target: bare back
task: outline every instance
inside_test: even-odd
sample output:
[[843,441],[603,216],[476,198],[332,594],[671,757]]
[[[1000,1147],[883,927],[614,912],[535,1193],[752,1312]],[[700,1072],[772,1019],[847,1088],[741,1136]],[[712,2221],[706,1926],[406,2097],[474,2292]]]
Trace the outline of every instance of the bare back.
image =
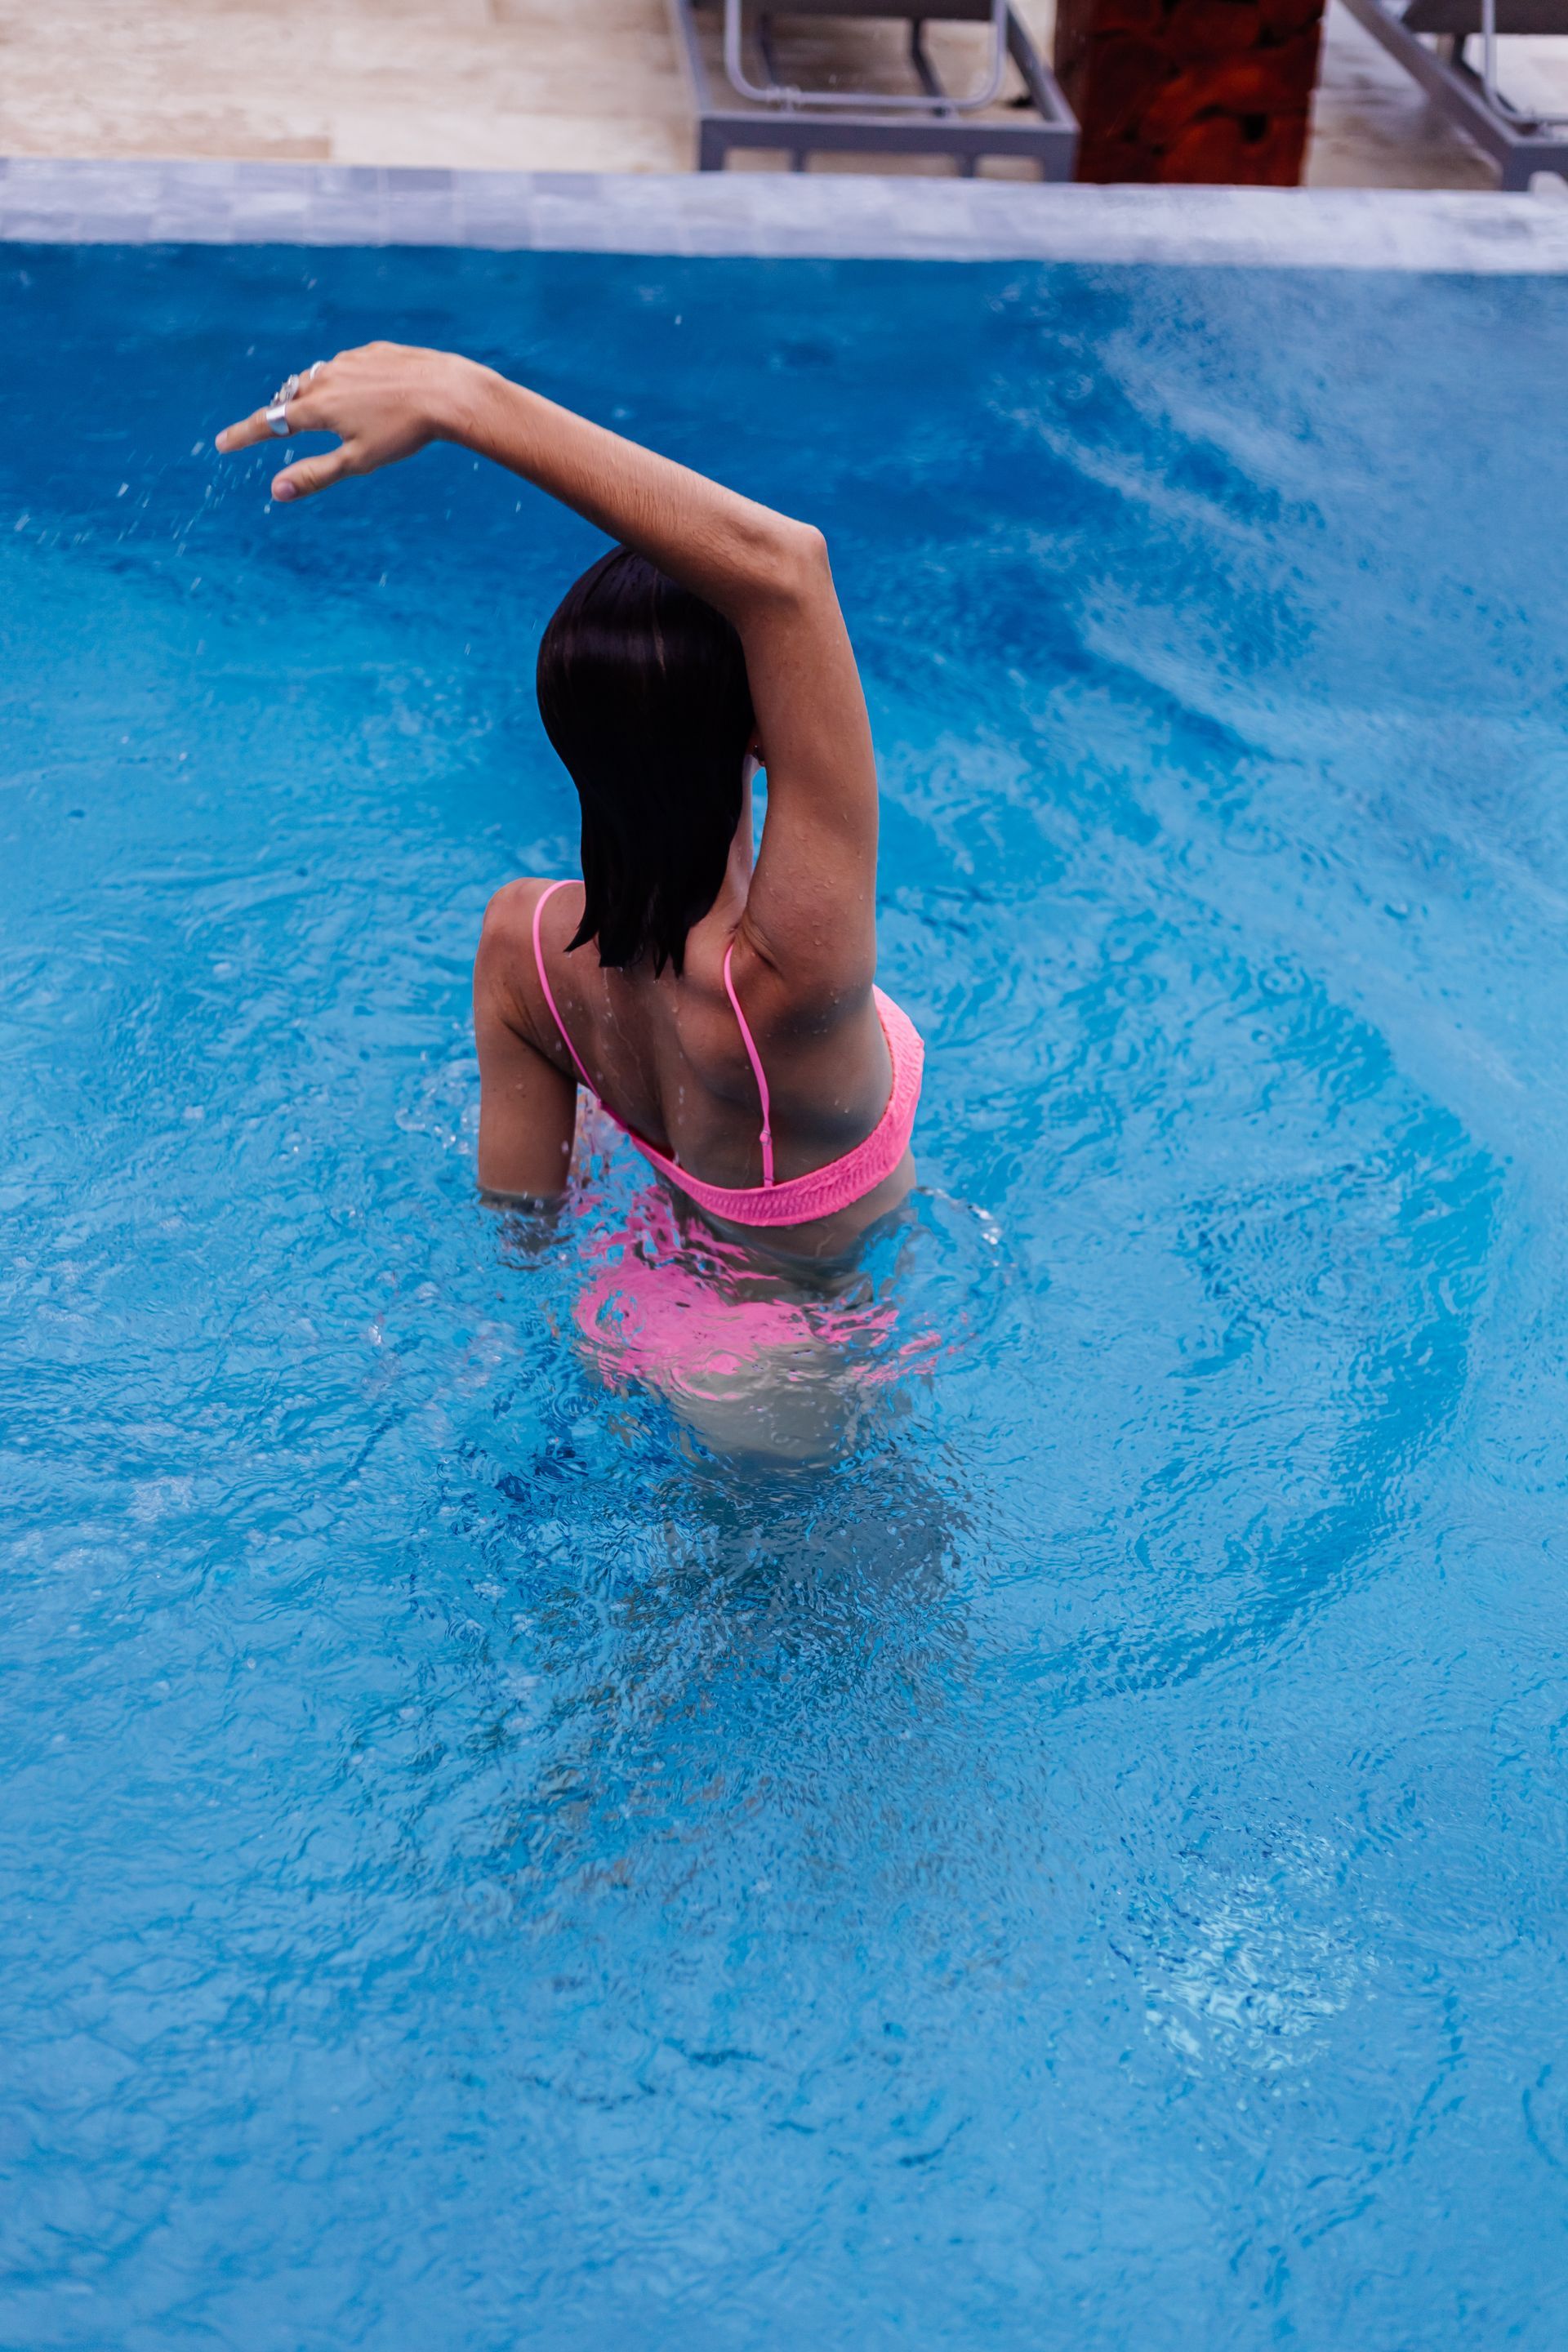
[[[580,885],[554,891],[541,912],[539,935],[554,1013],[539,982],[533,942],[533,910],[547,884],[531,879],[509,886],[491,909],[481,960],[511,1006],[510,1019],[555,1080],[550,1109],[564,1123],[574,1119],[577,1080],[572,1048],[614,1117],[661,1152],[716,1184],[749,1189],[762,1183],[761,1109],[757,1084],[722,978],[726,952],[734,945],[731,973],[767,1070],[775,1173],[782,1181],[820,1168],[859,1142],[875,1124],[888,1101],[892,1076],[888,1045],[870,997],[847,1017],[804,1023],[793,1017],[773,975],[748,952],[726,896],[689,935],[683,971],[655,974],[647,961],[624,971],[600,966],[591,945],[567,953],[583,907]],[[766,1255],[818,1259],[837,1256],[909,1192],[914,1171],[908,1152],[893,1176],[847,1210],[769,1233],[760,1243]],[[716,1220],[728,1234],[758,1247],[758,1235]],[[535,1101],[529,1115],[537,1123],[547,1106]]]

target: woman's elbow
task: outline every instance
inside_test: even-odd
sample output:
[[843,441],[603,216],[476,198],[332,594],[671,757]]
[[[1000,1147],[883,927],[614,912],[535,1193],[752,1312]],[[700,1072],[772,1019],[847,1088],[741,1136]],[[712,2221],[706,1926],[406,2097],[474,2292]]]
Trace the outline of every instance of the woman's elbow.
[[778,516],[773,520],[754,554],[752,587],[758,601],[772,604],[805,605],[831,590],[831,575],[826,537],[816,526]]
[[831,575],[826,538],[816,525],[794,521],[790,527],[790,539],[787,561],[789,571],[807,590],[829,583]]

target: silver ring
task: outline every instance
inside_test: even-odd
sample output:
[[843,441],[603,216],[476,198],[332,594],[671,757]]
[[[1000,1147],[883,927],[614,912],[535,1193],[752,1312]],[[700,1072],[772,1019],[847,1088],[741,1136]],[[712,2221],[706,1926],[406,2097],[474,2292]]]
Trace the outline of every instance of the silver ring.
[[301,384],[310,383],[325,363],[316,361],[302,376],[299,373],[291,373],[275,394],[265,412],[266,420],[270,432],[279,438],[291,435],[292,428],[287,415],[288,405],[299,394]]

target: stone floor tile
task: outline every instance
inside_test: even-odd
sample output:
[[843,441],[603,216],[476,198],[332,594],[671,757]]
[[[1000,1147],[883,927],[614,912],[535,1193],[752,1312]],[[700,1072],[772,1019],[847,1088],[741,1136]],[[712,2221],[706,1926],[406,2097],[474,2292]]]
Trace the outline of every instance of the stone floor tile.
[[[0,0],[0,152],[21,156],[228,157],[386,167],[681,172],[693,161],[689,100],[664,0]],[[1306,176],[1312,185],[1492,187],[1493,167],[1437,114],[1403,71],[1331,0]],[[1504,42],[1504,84],[1530,105],[1568,111],[1568,42]],[[824,27],[789,37],[813,71],[898,47],[890,28]],[[887,158],[814,158],[813,173],[842,182],[898,168]],[[1035,36],[1048,47],[1053,0],[1019,0]],[[776,173],[779,152],[756,150],[735,161],[747,175]],[[947,166],[928,161],[908,169],[910,180],[942,177]],[[968,35],[941,35],[957,60]]]

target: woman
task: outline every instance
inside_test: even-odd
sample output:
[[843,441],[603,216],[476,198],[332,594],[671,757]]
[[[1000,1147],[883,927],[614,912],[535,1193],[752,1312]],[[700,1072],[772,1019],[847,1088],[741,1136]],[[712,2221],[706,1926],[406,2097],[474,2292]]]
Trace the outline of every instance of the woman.
[[[573,587],[547,629],[538,662],[541,712],[581,795],[584,881],[516,880],[489,902],[476,961],[475,1017],[481,1080],[479,1184],[496,1202],[549,1203],[566,1187],[580,1078],[667,1181],[721,1233],[799,1265],[845,1257],[860,1235],[908,1194],[922,1047],[909,1020],[874,988],[878,795],[868,715],[820,532],[744,499],[455,354],[376,342],[292,377],[273,404],[217,436],[225,452],[296,431],[336,433],[340,446],[288,466],[272,483],[275,499],[297,500],[447,438],[522,476],[621,542]],[[751,782],[759,763],[768,772],[767,820],[754,858]]]

